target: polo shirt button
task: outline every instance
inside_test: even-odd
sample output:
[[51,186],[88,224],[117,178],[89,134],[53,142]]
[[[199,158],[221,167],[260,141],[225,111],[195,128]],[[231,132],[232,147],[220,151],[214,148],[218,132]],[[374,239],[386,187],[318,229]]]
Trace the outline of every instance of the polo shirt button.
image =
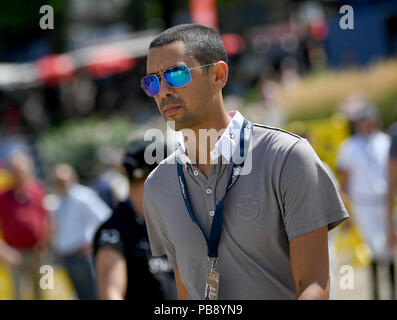
[[210,216],[213,217],[215,213],[214,210],[210,210],[209,213]]
[[198,176],[199,172],[196,170],[193,172],[194,176]]
[[207,195],[210,195],[212,192],[213,191],[209,188],[207,189],[206,190]]

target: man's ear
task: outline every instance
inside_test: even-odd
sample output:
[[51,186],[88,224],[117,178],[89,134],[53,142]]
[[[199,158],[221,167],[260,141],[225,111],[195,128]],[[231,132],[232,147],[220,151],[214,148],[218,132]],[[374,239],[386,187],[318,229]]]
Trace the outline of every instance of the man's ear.
[[214,65],[211,69],[213,69],[211,71],[213,82],[215,89],[221,90],[226,84],[228,76],[228,66],[226,62],[222,61],[217,61]]

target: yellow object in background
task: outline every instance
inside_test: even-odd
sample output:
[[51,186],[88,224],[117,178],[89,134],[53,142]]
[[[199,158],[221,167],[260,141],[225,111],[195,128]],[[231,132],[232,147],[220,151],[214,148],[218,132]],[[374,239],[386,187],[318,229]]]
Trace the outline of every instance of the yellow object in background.
[[[341,143],[350,136],[350,129],[348,119],[343,114],[337,113],[328,118],[308,121],[293,121],[286,125],[285,129],[302,136],[306,136],[310,141],[313,147],[321,160],[325,162],[334,172],[336,171],[338,151]],[[334,240],[335,252],[343,263],[353,265],[365,266],[369,265],[372,259],[372,254],[370,249],[367,244],[363,241],[362,237],[358,229],[353,224],[347,228],[338,227],[334,230]],[[348,212],[350,212],[350,203],[345,203]]]
[[337,157],[340,144],[350,136],[350,130],[348,120],[341,114],[336,114],[329,118],[324,120],[313,121],[309,123],[310,134],[313,138],[313,147],[319,156],[321,160],[325,162],[335,171],[337,163]]
[[[60,266],[56,265],[53,267],[54,283],[54,289],[47,289],[43,290],[43,299],[48,300],[72,300],[77,298],[73,285],[65,269]],[[15,299],[13,281],[11,270],[8,264],[0,262],[0,300],[11,300]],[[9,173],[4,168],[0,168],[0,193],[9,189],[12,183],[12,179]],[[25,300],[29,300],[33,298],[32,289],[27,282],[22,285],[21,299]],[[1,229],[0,231],[0,239],[2,238]]]
[[[59,266],[54,266],[54,289],[47,289],[43,290],[43,300],[73,300],[77,299],[77,297],[72,283],[66,271],[63,267]],[[4,264],[0,263],[0,300],[11,300],[15,299],[14,293],[13,282],[11,271],[9,266]],[[23,285],[21,294],[23,300],[31,300],[33,296],[31,289],[28,285]]]
[[10,175],[5,169],[1,168],[0,169],[0,193],[8,189],[11,185],[11,177]]
[[345,139],[349,137],[350,133],[349,123],[346,117],[343,114],[337,113],[330,117],[322,119],[305,121],[294,121],[287,124],[284,128],[289,131],[302,136],[303,135],[309,138],[312,145],[321,160],[325,162],[334,172],[336,168],[337,156],[340,145]]
[[73,285],[70,279],[68,274],[64,268],[60,266],[54,266],[54,289],[50,289],[44,290],[44,300],[73,300],[77,298]]
[[13,284],[12,280],[11,273],[8,266],[4,264],[0,263],[0,300],[7,300],[14,299]]
[[338,228],[338,232],[336,234],[334,239],[334,243],[335,249],[339,259],[341,259],[345,264],[353,265],[368,266],[372,259],[372,254],[370,249],[366,243],[364,242],[360,233],[356,227],[351,226],[347,229],[342,229]]

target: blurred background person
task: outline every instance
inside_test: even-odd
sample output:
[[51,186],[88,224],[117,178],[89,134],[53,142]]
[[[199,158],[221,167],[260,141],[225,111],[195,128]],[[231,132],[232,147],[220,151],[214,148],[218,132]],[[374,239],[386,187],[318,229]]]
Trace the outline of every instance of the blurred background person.
[[387,265],[391,282],[391,292],[393,300],[395,291],[394,276],[394,259],[392,251],[388,247],[387,239],[388,231],[387,208],[387,168],[390,143],[390,136],[380,131],[379,115],[377,108],[373,105],[366,103],[357,112],[353,120],[355,133],[341,144],[338,157],[338,170],[342,192],[347,196],[351,204],[353,222],[361,233],[365,242],[369,245],[372,253],[371,274],[373,298],[378,299],[378,292],[380,281],[378,275],[378,267],[383,263]]
[[44,262],[45,252],[47,247],[49,231],[49,217],[47,212],[43,206],[43,200],[45,193],[42,185],[36,180],[34,176],[31,158],[27,153],[21,150],[15,150],[10,155],[8,159],[9,170],[11,175],[12,181],[11,188],[0,195],[0,225],[4,238],[4,242],[0,239],[0,249],[2,257],[7,261],[11,263],[15,295],[15,299],[21,299],[21,290],[24,281],[28,280],[33,288],[33,299],[42,299],[42,292],[39,285],[40,277],[40,268]]
[[[301,121],[307,124],[313,137],[316,152],[332,169],[336,170],[336,153],[341,142],[350,135],[347,120],[338,113],[346,113],[340,107],[345,99],[359,100],[362,93],[379,108],[384,127],[388,127],[397,120],[396,104],[397,100],[397,1],[383,0],[349,1],[205,0],[168,1],[104,0],[58,0],[46,8],[53,9],[54,30],[47,30],[38,22],[50,23],[50,12],[40,13],[44,1],[33,0],[28,2],[16,1],[5,1],[1,11],[0,26],[0,163],[5,164],[10,149],[23,144],[30,152],[35,164],[35,176],[48,187],[52,186],[52,167],[58,163],[70,163],[79,174],[79,182],[93,188],[112,206],[127,198],[128,190],[119,199],[113,192],[122,190],[115,170],[99,160],[102,155],[113,158],[114,150],[124,149],[127,143],[149,128],[167,129],[155,103],[135,85],[146,73],[147,47],[154,37],[166,28],[183,23],[196,23],[217,28],[221,34],[229,59],[230,70],[228,84],[224,89],[227,110],[242,109],[250,121],[261,122],[288,130],[292,122]],[[336,272],[336,299],[370,299],[372,291],[368,275],[367,258],[351,259],[353,252],[361,252],[352,241],[344,241],[347,235],[357,234],[357,227],[344,229],[336,238],[338,259],[336,269],[345,264],[354,266],[355,278],[355,290],[344,290],[338,285],[341,274]],[[11,271],[8,265],[0,265],[0,283],[7,283],[7,290],[0,290],[0,300],[13,298]],[[63,290],[45,290],[46,297],[67,298],[74,296]],[[381,296],[387,297],[389,284],[386,277],[382,277]],[[350,4],[355,11],[352,16],[340,12],[341,6]],[[350,24],[347,18],[353,23],[354,31],[342,29],[340,23]],[[52,208],[47,209],[50,215],[57,206],[56,196],[48,195],[53,201]],[[0,173],[0,194],[4,184]],[[353,261],[360,261],[356,268]]]
[[89,188],[78,183],[77,175],[74,169],[68,164],[57,164],[54,170],[54,177],[56,185],[60,192],[60,202],[59,207],[56,213],[55,224],[55,232],[53,242],[54,248],[61,260],[68,273],[76,291],[78,298],[82,300],[89,300],[96,299],[96,290],[93,261],[92,256],[92,243],[94,234],[99,225],[109,217],[111,210],[99,196],[96,192]]
[[390,130],[391,138],[391,143],[389,155],[388,170],[388,225],[388,245],[391,250],[395,250],[397,246],[397,240],[395,222],[395,197],[397,186],[397,122],[391,126]]
[[9,246],[1,239],[0,240],[0,262],[4,262],[9,264],[12,265],[20,265],[22,259],[21,255],[18,251],[13,248]]
[[[335,297],[335,292],[337,289],[338,281],[335,281],[338,271],[338,256],[336,251],[335,238],[338,233],[334,233],[342,229],[350,226],[350,219],[345,220],[337,229],[332,231],[328,233],[329,264],[330,272],[330,282],[329,299],[334,301]],[[302,123],[300,123],[293,132],[304,138],[314,147],[315,145],[315,141],[309,131],[307,127]],[[339,182],[334,172],[327,163],[323,161],[323,164],[327,172],[330,176],[332,180],[335,184],[337,188],[338,192],[342,194]]]
[[129,183],[127,179],[120,171],[122,171],[122,161],[121,161],[123,149],[110,146],[103,146],[98,148],[97,152],[97,162],[95,171],[98,173],[94,176],[98,177],[90,185],[90,186],[113,211],[119,202],[128,198]]
[[[151,142],[136,140],[128,145],[122,162],[130,184],[129,199],[119,203],[111,217],[96,232],[94,243],[98,292],[99,299],[153,300],[168,299],[176,299],[176,287],[173,272],[169,266],[166,257],[152,257],[143,213],[143,198],[144,182],[151,171],[156,167],[156,163],[148,165],[144,157],[145,149]],[[159,144],[158,148],[166,148]]]

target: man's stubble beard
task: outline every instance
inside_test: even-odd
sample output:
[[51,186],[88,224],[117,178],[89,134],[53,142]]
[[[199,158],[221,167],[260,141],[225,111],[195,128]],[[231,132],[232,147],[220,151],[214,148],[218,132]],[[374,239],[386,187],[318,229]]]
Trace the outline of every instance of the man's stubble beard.
[[194,117],[186,117],[182,119],[180,119],[175,121],[175,130],[178,131],[185,129],[189,129],[195,127],[197,123]]
[[175,130],[178,131],[185,129],[189,129],[198,128],[202,122],[202,115],[200,114],[194,114],[185,109],[186,110],[181,110],[183,113],[180,119],[174,119],[176,120],[169,119],[172,121],[174,121],[175,125]]

